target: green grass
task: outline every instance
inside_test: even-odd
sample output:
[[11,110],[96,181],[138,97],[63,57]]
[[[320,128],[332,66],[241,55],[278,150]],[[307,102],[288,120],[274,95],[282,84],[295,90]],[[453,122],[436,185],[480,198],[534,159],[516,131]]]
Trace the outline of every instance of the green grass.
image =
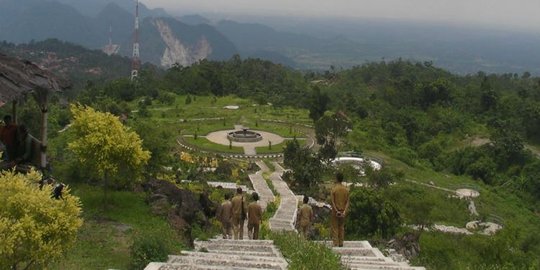
[[[287,139],[282,142],[282,143],[275,145],[273,144],[270,150],[268,146],[266,146],[256,147],[256,150],[257,154],[279,153],[283,153],[283,151],[285,148],[288,141],[292,141]],[[298,140],[300,146],[304,146],[306,144],[306,140]]]
[[128,269],[130,262],[130,247],[135,236],[148,234],[159,235],[159,240],[170,244],[175,252],[179,252],[182,247],[181,239],[170,226],[166,219],[152,214],[150,208],[145,202],[145,194],[121,191],[108,191],[108,197],[107,210],[103,210],[103,189],[86,185],[71,185],[73,195],[80,196],[83,207],[83,216],[85,221],[79,232],[77,241],[74,247],[67,253],[62,261],[54,265],[49,269]]
[[393,201],[398,208],[401,215],[407,224],[412,224],[411,217],[414,217],[415,212],[414,204],[418,201],[422,201],[422,203],[434,205],[431,211],[431,218],[434,223],[439,224],[450,225],[458,227],[464,227],[467,222],[472,221],[468,209],[468,202],[460,199],[447,196],[451,194],[447,192],[413,184],[408,182],[404,182],[397,185],[390,186],[384,193],[385,197]]
[[539,262],[536,255],[540,248],[538,236],[540,232],[540,217],[535,211],[534,206],[504,188],[488,186],[479,181],[474,180],[466,176],[457,176],[444,172],[438,172],[420,166],[411,167],[380,152],[366,151],[366,155],[384,159],[385,165],[402,170],[405,174],[405,178],[424,183],[432,182],[437,186],[454,190],[461,187],[472,187],[480,192],[480,196],[474,199],[479,217],[470,216],[467,210],[467,201],[449,197],[452,193],[406,182],[390,187],[387,193],[389,199],[397,205],[406,222],[413,214],[414,208],[409,206],[409,202],[421,200],[433,203],[431,218],[434,223],[464,227],[466,222],[474,220],[484,220],[502,222],[503,229],[494,236],[485,236],[476,234],[471,236],[455,235],[435,232],[431,233],[423,233],[420,242],[421,254],[413,263],[432,269],[537,269]]
[[205,138],[198,137],[196,140],[192,137],[184,137],[184,140],[189,144],[197,147],[200,149],[204,150],[221,152],[226,153],[233,153],[242,154],[244,153],[244,149],[242,147],[238,147],[234,146],[230,149],[229,146],[217,144],[210,141]]
[[274,240],[274,242],[282,253],[285,258],[289,261],[288,269],[292,270],[301,269],[326,269],[330,270],[345,269],[341,264],[339,255],[335,254],[332,250],[324,245],[309,241],[304,239],[296,233],[290,232],[285,233],[271,233],[270,238]]
[[[267,105],[254,105],[254,102],[233,96],[229,96],[216,98],[209,96],[192,96],[192,102],[189,104],[185,104],[186,96],[178,96],[173,105],[167,105],[154,101],[152,105],[148,106],[149,116],[153,121],[157,121],[169,123],[177,126],[181,129],[183,134],[193,134],[204,135],[215,130],[233,129],[234,125],[243,125],[255,130],[261,130],[275,133],[285,137],[291,137],[295,136],[300,137],[304,136],[305,127],[296,126],[299,124],[312,124],[311,120],[308,116],[308,111],[304,109],[299,109],[287,107],[283,108],[277,108]],[[236,105],[240,108],[236,110],[225,109],[226,105]],[[264,121],[262,119],[279,120],[287,123],[279,123]],[[217,120],[195,120],[202,118],[220,118]],[[133,101],[132,107],[137,108],[137,101]]]

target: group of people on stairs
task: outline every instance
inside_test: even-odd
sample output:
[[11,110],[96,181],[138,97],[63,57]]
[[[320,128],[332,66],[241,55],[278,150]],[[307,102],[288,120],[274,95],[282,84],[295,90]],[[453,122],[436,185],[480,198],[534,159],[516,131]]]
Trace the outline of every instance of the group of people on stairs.
[[[225,194],[225,200],[217,210],[216,217],[222,223],[223,238],[228,239],[243,240],[244,221],[247,219],[248,237],[254,240],[259,239],[259,231],[262,220],[262,209],[259,203],[259,197],[257,193],[253,192],[252,197],[253,201],[247,205],[246,201],[241,188],[237,188],[235,196],[231,199],[229,194]],[[334,246],[342,247],[344,239],[344,226],[349,207],[349,192],[347,188],[343,183],[344,178],[342,173],[337,173],[335,177],[335,183],[331,191],[331,231]],[[299,227],[299,232],[304,238],[308,238],[314,218],[314,213],[312,208],[309,204],[309,197],[304,196],[303,203],[300,207],[297,212],[296,222]]]
[[242,188],[238,187],[236,191],[236,195],[230,201],[230,195],[225,193],[225,200],[218,209],[216,215],[217,219],[221,222],[222,226],[223,238],[228,239],[243,240],[244,223],[247,218],[248,223],[247,226],[249,239],[255,240],[259,239],[259,233],[260,225],[262,222],[262,208],[258,202],[259,200],[259,195],[255,192],[253,192],[252,196],[253,201],[247,205],[246,201],[243,194]]

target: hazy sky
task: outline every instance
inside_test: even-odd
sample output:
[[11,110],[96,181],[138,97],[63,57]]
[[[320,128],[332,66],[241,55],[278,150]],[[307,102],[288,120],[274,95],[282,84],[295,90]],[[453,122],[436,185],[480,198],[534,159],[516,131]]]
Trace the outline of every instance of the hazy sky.
[[140,0],[151,8],[160,7],[167,9],[172,14],[184,14],[192,12],[205,12],[238,14],[247,13],[255,15],[274,15],[332,17],[388,18],[397,19],[410,19],[449,22],[464,24],[477,23],[495,26],[500,25],[511,27],[527,28],[540,31],[540,0],[195,0]]

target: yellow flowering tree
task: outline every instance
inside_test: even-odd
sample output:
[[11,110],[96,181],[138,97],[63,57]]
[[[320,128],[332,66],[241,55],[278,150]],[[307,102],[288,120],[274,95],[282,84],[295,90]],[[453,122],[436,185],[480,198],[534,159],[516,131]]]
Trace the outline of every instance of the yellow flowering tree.
[[83,222],[80,216],[81,212],[80,203],[77,197],[70,195],[69,188],[65,187],[63,191],[63,200],[58,200],[51,198],[52,187],[47,185],[41,191],[37,183],[41,177],[37,172],[33,171],[26,175],[8,171],[0,173],[0,222],[0,269],[43,269],[50,263],[59,259],[66,250],[70,248],[76,239],[77,232]]
[[71,105],[71,112],[74,118],[70,130],[74,136],[74,140],[68,144],[68,148],[74,153],[80,165],[86,168],[97,179],[103,180],[103,187],[106,192],[110,180],[114,180],[117,185],[125,185],[137,180],[143,167],[148,161],[150,157],[150,152],[143,149],[141,140],[138,134],[123,125],[117,117],[109,113],[99,112],[90,107],[79,105]]

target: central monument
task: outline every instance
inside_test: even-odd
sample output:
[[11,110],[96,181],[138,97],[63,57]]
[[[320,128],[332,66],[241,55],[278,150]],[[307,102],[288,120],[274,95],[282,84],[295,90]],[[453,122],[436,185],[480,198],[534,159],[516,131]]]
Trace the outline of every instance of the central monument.
[[227,138],[231,141],[238,142],[257,142],[262,140],[263,139],[261,134],[253,131],[248,130],[248,128],[243,128],[242,130],[238,130],[236,131],[230,132],[227,134]]

